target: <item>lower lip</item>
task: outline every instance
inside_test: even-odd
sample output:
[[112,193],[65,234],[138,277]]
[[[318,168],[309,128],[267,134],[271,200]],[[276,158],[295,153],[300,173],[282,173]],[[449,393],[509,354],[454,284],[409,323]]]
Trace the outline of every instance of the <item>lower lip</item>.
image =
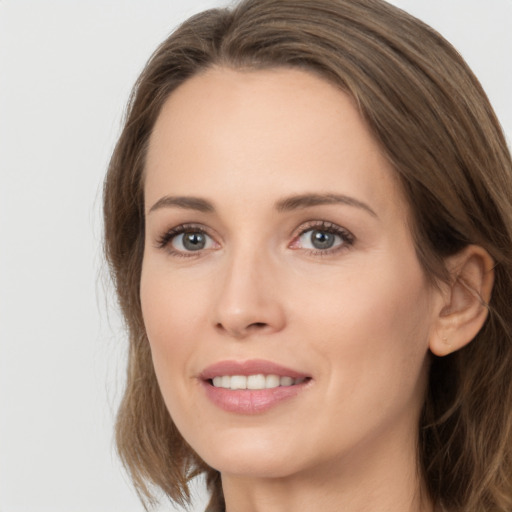
[[269,389],[255,390],[232,390],[219,387],[215,387],[208,381],[203,381],[203,386],[207,396],[215,405],[228,412],[250,415],[262,413],[276,406],[281,403],[294,397],[303,390],[309,381],[291,386],[281,386]]

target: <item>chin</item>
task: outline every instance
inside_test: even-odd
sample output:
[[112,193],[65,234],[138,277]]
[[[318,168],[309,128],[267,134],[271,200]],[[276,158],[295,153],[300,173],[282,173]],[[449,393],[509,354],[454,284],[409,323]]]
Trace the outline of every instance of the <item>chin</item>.
[[251,431],[245,431],[241,429],[237,431],[225,432],[218,432],[198,442],[193,439],[187,440],[190,444],[207,464],[221,473],[244,477],[263,478],[279,478],[286,477],[301,469],[300,459],[302,454],[296,444],[290,442],[289,436],[278,436],[269,433],[265,435]]
[[285,478],[299,472],[301,468],[296,468],[294,463],[286,456],[282,457],[280,454],[266,453],[252,453],[248,454],[242,451],[231,457],[224,454],[213,454],[210,461],[206,460],[207,464],[214,468],[222,474],[250,478],[272,478],[274,479]]

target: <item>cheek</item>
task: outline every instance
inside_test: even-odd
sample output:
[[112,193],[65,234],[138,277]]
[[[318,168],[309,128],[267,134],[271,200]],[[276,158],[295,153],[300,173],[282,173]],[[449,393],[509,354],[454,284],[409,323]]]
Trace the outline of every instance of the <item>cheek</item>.
[[149,254],[144,257],[141,276],[140,291],[142,311],[146,328],[150,341],[170,343],[175,343],[190,331],[203,320],[209,295],[208,290],[210,282],[207,274],[199,274],[194,271],[174,271],[168,260],[160,255]]
[[188,329],[197,323],[200,310],[199,303],[202,299],[188,287],[180,287],[180,282],[155,276],[149,276],[141,281],[141,295],[142,311],[146,328],[150,341],[163,339],[167,338],[168,342],[172,342],[171,332],[178,338],[183,335],[182,329]]
[[206,294],[200,294],[197,289],[185,280],[177,279],[175,275],[157,268],[150,263],[143,267],[141,279],[141,301],[143,317],[148,338],[150,345],[156,374],[166,401],[170,400],[169,391],[178,390],[191,374],[189,363],[197,347],[197,343],[200,338],[201,326],[204,326],[206,306]]
[[151,350],[153,364],[157,380],[165,403],[174,423],[187,439],[191,428],[190,419],[198,416],[194,409],[195,405],[190,399],[191,392],[190,383],[196,384],[190,364],[198,350],[198,340],[200,340],[200,325],[204,325],[200,314],[204,309],[196,290],[192,287],[180,282],[175,277],[171,279],[168,272],[154,272],[149,268],[143,271],[141,282],[141,302],[144,321]]
[[376,261],[370,261],[365,265],[359,265],[357,269],[344,269],[321,279],[313,275],[305,288],[308,293],[295,293],[294,300],[297,304],[297,310],[306,313],[303,318],[310,319],[311,326],[327,330],[336,338],[355,341],[358,337],[373,334],[367,342],[377,341],[394,333],[413,338],[428,327],[430,295],[428,284],[419,265],[413,258],[411,262],[392,258],[382,258]]
[[[392,258],[363,267],[356,273],[336,277],[328,288],[309,288],[318,291],[307,296],[299,309],[308,312],[309,321],[303,322],[301,329],[309,339],[317,339],[316,350],[330,368],[330,372],[336,385],[333,389],[343,389],[358,396],[365,392],[368,401],[393,399],[408,400],[420,393],[424,377],[424,370],[427,357],[431,314],[429,287],[415,259],[411,259],[411,263],[398,265]],[[413,394],[407,397],[408,390]]]

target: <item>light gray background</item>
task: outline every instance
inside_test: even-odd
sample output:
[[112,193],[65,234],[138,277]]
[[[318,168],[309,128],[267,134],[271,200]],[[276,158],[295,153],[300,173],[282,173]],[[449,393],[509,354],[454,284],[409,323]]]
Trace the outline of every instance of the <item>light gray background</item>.
[[[213,0],[80,0],[0,0],[0,512],[134,512],[143,510],[118,463],[112,445],[113,415],[122,389],[124,357],[124,336],[117,313],[106,305],[112,292],[105,292],[101,275],[101,184],[107,162],[120,128],[120,121],[129,90],[150,53],[181,20],[198,11],[223,3]],[[431,24],[456,45],[481,80],[511,141],[512,137],[512,0],[395,0],[397,4]],[[201,493],[194,510],[201,510]]]

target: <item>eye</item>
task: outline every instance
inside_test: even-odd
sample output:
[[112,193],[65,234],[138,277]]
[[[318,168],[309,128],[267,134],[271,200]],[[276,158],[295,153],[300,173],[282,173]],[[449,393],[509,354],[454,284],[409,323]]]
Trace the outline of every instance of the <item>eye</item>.
[[210,248],[213,246],[213,241],[206,233],[199,231],[187,231],[172,237],[171,244],[174,249],[184,252],[192,251],[198,251]]
[[353,244],[354,238],[352,234],[346,230],[334,224],[325,222],[315,224],[303,227],[300,233],[291,244],[291,248],[296,249],[304,249],[315,254],[328,254],[349,246]]
[[299,238],[302,247],[312,249],[323,250],[330,249],[336,245],[340,245],[343,241],[342,241],[340,236],[333,233],[317,229],[309,230],[302,234]]
[[212,249],[218,246],[212,237],[206,233],[204,229],[194,226],[180,225],[166,232],[157,240],[157,248],[166,248],[172,255],[181,256],[188,256],[201,251]]

